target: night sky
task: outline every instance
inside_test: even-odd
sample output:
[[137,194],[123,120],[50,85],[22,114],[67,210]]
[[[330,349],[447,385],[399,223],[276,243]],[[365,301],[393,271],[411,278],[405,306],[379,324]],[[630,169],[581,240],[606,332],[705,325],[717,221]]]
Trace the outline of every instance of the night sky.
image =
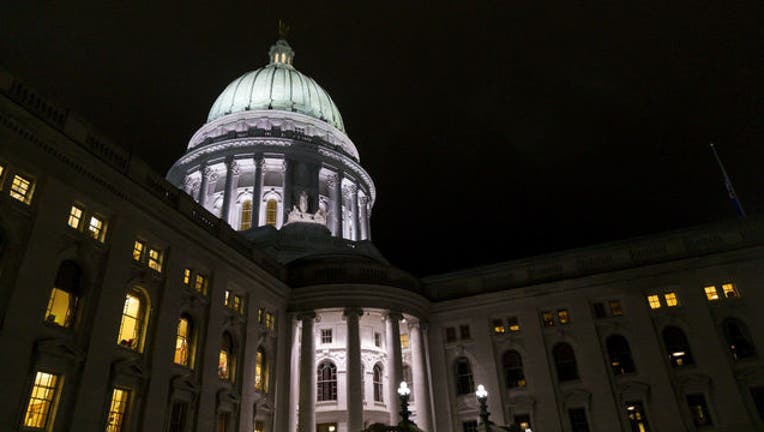
[[77,112],[104,133],[164,174],[181,154],[194,131],[202,125],[215,98],[232,79],[267,63],[267,49],[276,40],[279,17],[292,25],[289,41],[296,52],[295,66],[325,87],[341,110],[349,134],[361,153],[361,162],[377,183],[378,198],[373,211],[372,233],[379,248],[394,263],[420,276],[620,239],[736,217],[708,144],[715,142],[748,214],[763,212],[761,164],[764,160],[764,1],[757,0],[592,1],[418,1],[356,2],[342,6],[321,2],[209,2],[209,8],[183,2],[87,2],[3,0],[0,4],[0,64],[32,87]]

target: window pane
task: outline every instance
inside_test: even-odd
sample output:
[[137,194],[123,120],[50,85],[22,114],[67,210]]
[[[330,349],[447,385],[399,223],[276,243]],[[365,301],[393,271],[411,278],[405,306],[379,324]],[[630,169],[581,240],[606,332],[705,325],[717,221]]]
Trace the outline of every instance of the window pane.
[[664,299],[668,307],[674,307],[678,305],[678,298],[675,292],[669,292],[665,294],[664,295]]
[[13,179],[9,193],[11,197],[15,199],[24,203],[29,203],[31,196],[31,181],[19,175],[14,175]]
[[185,268],[184,271],[183,280],[183,284],[187,286],[190,286],[192,271],[191,269],[187,268]]
[[623,311],[622,306],[620,301],[610,301],[608,302],[610,310],[612,316],[621,316],[623,315]]
[[222,348],[219,353],[218,372],[218,377],[221,379],[227,380],[230,378],[229,361],[230,353]]
[[176,342],[174,360],[176,364],[184,366],[189,366],[190,362],[190,339],[191,333],[190,323],[187,318],[180,318],[178,322],[176,338]]
[[133,253],[133,257],[134,261],[140,262],[142,259],[145,246],[143,242],[139,241],[135,241],[134,246]]
[[493,331],[496,334],[502,334],[506,332],[505,327],[502,319],[496,319],[492,321]]
[[78,229],[80,225],[81,220],[83,211],[76,206],[72,206],[70,210],[68,221],[68,226],[74,229]]
[[508,318],[508,327],[510,331],[515,332],[520,331],[520,327],[518,318],[515,316],[513,316]]
[[114,388],[111,403],[110,405],[106,431],[109,432],[121,432],[124,426],[124,422],[127,410],[127,406],[129,398],[129,391],[124,389]]
[[658,309],[662,306],[661,305],[660,299],[658,295],[648,295],[647,297],[648,303],[651,309]]
[[57,375],[41,372],[36,372],[35,379],[29,398],[24,418],[24,427],[42,429],[48,427],[48,423],[58,389],[59,378]]
[[710,301],[715,301],[719,299],[719,298],[716,287],[714,286],[706,286],[704,289],[706,296],[707,300]]
[[266,210],[266,224],[268,225],[275,226],[277,223],[277,202],[274,198],[267,201]]
[[402,333],[400,334],[401,348],[409,348],[409,343],[410,345],[409,339],[409,335],[406,333]]
[[700,394],[690,394],[685,397],[695,426],[700,427],[709,426],[713,425],[704,395]]
[[100,218],[95,216],[91,216],[88,226],[88,235],[94,239],[101,241],[103,241],[105,232],[105,225],[104,220]]
[[125,347],[136,350],[140,350],[140,341],[143,324],[144,306],[138,294],[132,293],[128,293],[124,304],[122,317],[118,339],[118,344]]
[[558,319],[560,323],[560,324],[564,325],[569,323],[569,314],[567,309],[561,309],[557,311]]
[[459,327],[460,331],[460,338],[463,339],[469,339],[471,338],[469,325],[462,325]]
[[240,230],[246,230],[252,227],[252,211],[253,209],[251,200],[245,200],[241,206],[241,217]]
[[70,293],[54,287],[51,292],[46,314],[45,322],[52,323],[64,327],[69,327],[71,323],[74,306],[76,302],[76,298]]
[[162,257],[161,253],[158,249],[150,248],[148,256],[149,257],[148,262],[148,267],[160,273],[162,269]]
[[738,297],[738,293],[734,284],[730,283],[727,283],[722,285],[722,287],[725,298],[733,298]]
[[554,321],[553,314],[552,312],[544,311],[546,312],[542,312],[542,317],[543,325],[546,327],[550,327],[554,326]]

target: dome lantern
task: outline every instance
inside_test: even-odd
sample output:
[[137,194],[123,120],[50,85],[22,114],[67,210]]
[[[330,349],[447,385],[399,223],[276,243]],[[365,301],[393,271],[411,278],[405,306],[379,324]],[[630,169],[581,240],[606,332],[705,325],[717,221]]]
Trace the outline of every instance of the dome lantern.
[[269,64],[280,64],[287,65],[291,66],[292,64],[295,52],[294,51],[285,39],[281,38],[274,44],[270,47],[269,54]]

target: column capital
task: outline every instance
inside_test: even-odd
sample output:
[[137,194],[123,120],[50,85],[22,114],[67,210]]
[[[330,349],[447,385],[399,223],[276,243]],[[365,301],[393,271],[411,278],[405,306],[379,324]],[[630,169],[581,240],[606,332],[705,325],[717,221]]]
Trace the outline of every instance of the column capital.
[[343,317],[346,317],[350,315],[354,315],[359,317],[363,315],[364,312],[362,308],[358,307],[348,307],[344,309],[343,313]]
[[233,175],[239,175],[241,170],[241,167],[239,163],[231,156],[230,156],[226,158],[225,162],[228,172],[232,174]]
[[332,172],[326,175],[326,177],[328,186],[332,188],[336,187],[338,183],[340,178],[340,174],[336,172]]
[[399,312],[395,311],[388,311],[385,315],[385,319],[398,321],[399,322],[403,319],[403,315]]
[[300,321],[315,320],[317,316],[315,312],[313,311],[303,311],[305,312],[300,312],[296,314],[296,318]]
[[358,193],[358,189],[357,185],[351,183],[349,184],[343,185],[342,188],[344,194],[349,194],[353,195]]

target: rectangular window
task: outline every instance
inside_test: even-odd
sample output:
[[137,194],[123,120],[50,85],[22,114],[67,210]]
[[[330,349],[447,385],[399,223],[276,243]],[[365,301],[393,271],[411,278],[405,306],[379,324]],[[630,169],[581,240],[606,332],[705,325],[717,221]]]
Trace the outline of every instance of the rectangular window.
[[409,348],[410,346],[409,334],[407,333],[401,333],[400,336],[401,347],[405,349],[405,348]]
[[445,334],[446,342],[448,343],[456,341],[457,337],[456,336],[456,331],[454,327],[447,327],[445,330]]
[[192,274],[192,270],[190,268],[186,268],[184,269],[183,278],[183,284],[190,287],[191,283]]
[[725,298],[734,298],[739,297],[739,294],[734,284],[730,283],[726,283],[722,285],[722,287],[723,293]]
[[77,302],[76,296],[69,292],[53,287],[51,293],[46,311],[45,320],[46,322],[58,325],[62,327],[70,327],[74,317],[72,316]]
[[275,316],[270,312],[266,312],[265,315],[265,327],[270,330],[274,330],[275,328]]
[[125,424],[125,420],[127,412],[130,391],[125,389],[118,388],[114,388],[109,409],[106,432],[122,432]]
[[650,429],[646,417],[643,405],[641,401],[630,401],[625,403],[627,417],[632,431],[649,432]]
[[258,323],[262,324],[264,319],[264,310],[263,308],[259,308],[258,311],[258,318],[257,316]]
[[651,309],[657,309],[661,308],[661,304],[659,295],[654,294],[652,295],[648,295],[647,298],[648,303]]
[[554,316],[552,312],[548,311],[544,311],[543,313],[542,311],[542,320],[544,327],[550,327],[554,326]]
[[514,316],[512,316],[508,318],[508,325],[509,331],[513,332],[517,332],[520,331],[520,326],[519,322],[518,317]]
[[719,300],[719,296],[717,290],[715,286],[706,286],[704,289],[705,294],[708,301],[714,301]]
[[586,413],[584,408],[574,408],[568,410],[569,418],[571,425],[571,432],[588,432],[590,431],[587,418]]
[[52,428],[52,424],[49,424],[54,416],[56,397],[59,390],[60,376],[38,371],[35,375],[35,379],[29,397],[23,423],[23,427],[35,430],[48,430]]
[[606,318],[607,315],[603,303],[593,303],[593,312],[596,319],[599,319]]
[[87,234],[92,238],[101,242],[104,241],[106,229],[106,225],[104,219],[100,217],[96,216],[91,216],[89,222],[87,229]]
[[624,313],[622,307],[621,302],[617,300],[613,300],[608,302],[609,307],[611,315],[614,316],[622,316]]
[[[242,298],[238,295],[235,294],[229,290],[225,290],[225,306],[230,309],[239,313],[243,313],[243,305]],[[266,328],[268,324],[267,321],[267,313],[266,316]]]
[[208,294],[207,293],[208,284],[208,280],[207,276],[201,274],[197,274],[195,278],[195,282],[194,286],[195,290],[204,295]]
[[713,424],[710,415],[710,413],[703,394],[689,394],[685,397],[695,426],[697,427],[712,426]]
[[504,334],[506,331],[503,321],[503,320],[499,319],[495,319],[492,321],[492,325],[494,334]]
[[68,226],[76,230],[79,229],[83,214],[83,210],[75,205],[73,205],[70,210],[69,216],[67,222]]
[[[374,345],[377,347],[381,347],[382,343],[381,342],[381,334],[377,332],[374,332],[373,337],[374,341]],[[402,334],[401,337],[403,336]]]
[[157,272],[162,272],[162,253],[160,250],[153,248],[149,248],[148,253],[148,261],[147,263],[148,267]]
[[676,293],[674,292],[669,292],[664,294],[664,299],[667,306],[668,307],[674,307],[678,306],[678,298]]
[[32,189],[31,180],[25,178],[17,174],[18,175],[14,175],[9,193],[11,197],[23,203],[28,204],[31,200],[32,193]]
[[333,340],[333,334],[332,329],[321,329],[321,343],[324,344],[331,344]]
[[463,428],[463,432],[477,432],[478,430],[478,424],[476,420],[471,420],[473,421],[462,422]]
[[134,261],[139,262],[141,262],[143,258],[143,254],[145,249],[145,243],[137,239],[134,243],[133,253],[132,254]]
[[569,313],[567,309],[561,309],[557,311],[558,320],[561,325],[565,325],[569,323],[570,322]]
[[461,325],[459,326],[460,334],[460,339],[464,339],[463,340],[471,338],[469,325]]

